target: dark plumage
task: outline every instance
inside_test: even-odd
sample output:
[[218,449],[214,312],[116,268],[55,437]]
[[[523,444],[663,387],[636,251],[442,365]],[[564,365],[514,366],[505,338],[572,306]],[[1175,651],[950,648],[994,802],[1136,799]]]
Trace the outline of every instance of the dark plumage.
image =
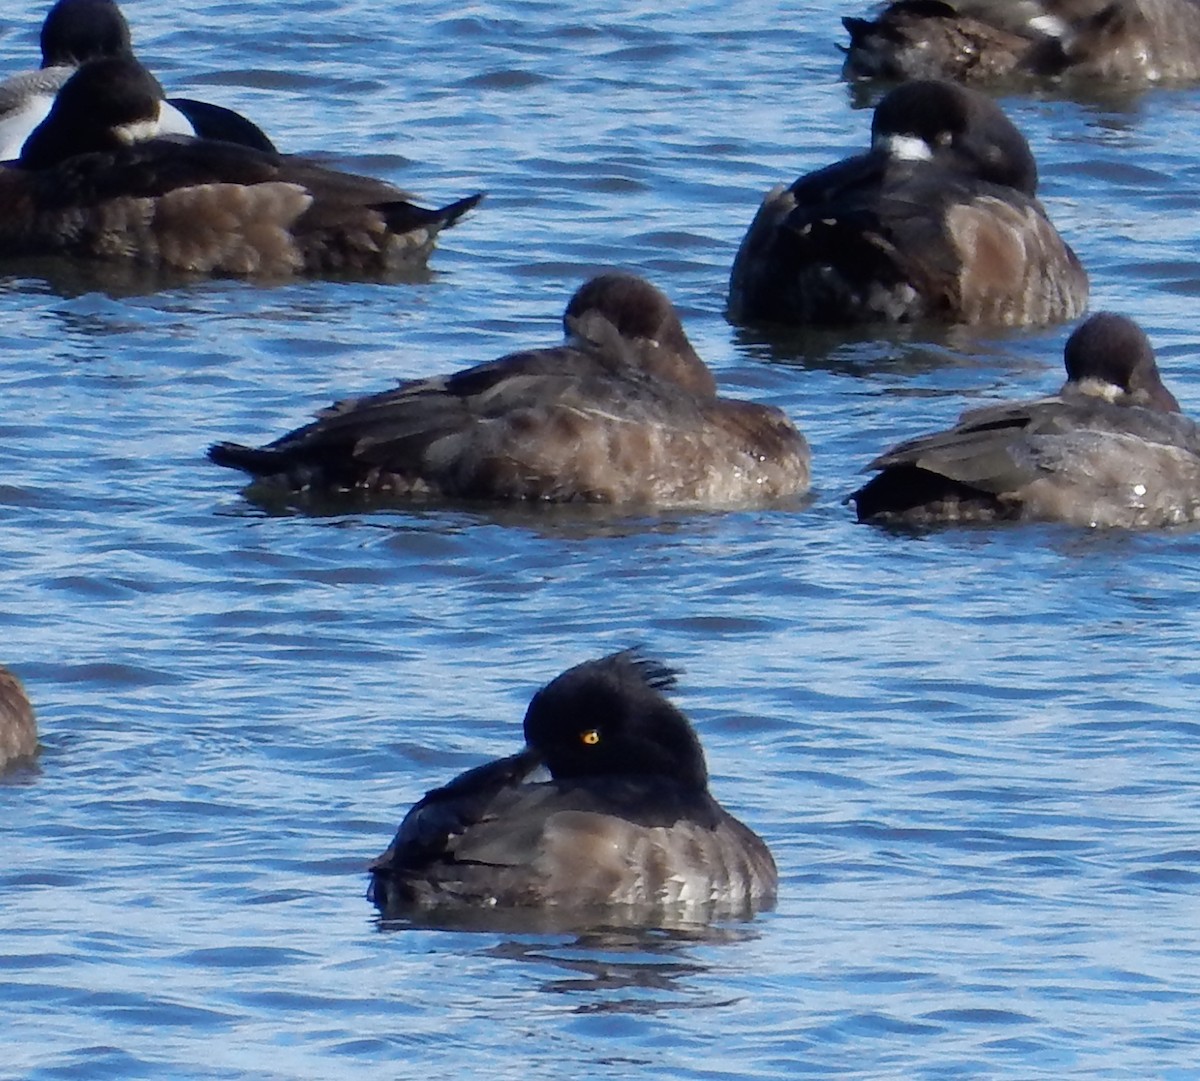
[[36,721],[32,706],[19,680],[6,668],[0,665],[0,770],[17,761],[33,757],[37,753],[38,745]]
[[979,93],[945,82],[915,81],[896,88],[881,100],[873,117],[871,150],[799,178],[791,187],[778,187],[767,194],[737,253],[730,278],[729,313],[733,321],[829,325],[920,320],[1010,326],[1050,323],[1077,317],[1084,310],[1088,293],[1087,276],[1075,255],[1061,239],[1036,197],[1037,169],[1029,145],[996,104]]
[[131,37],[127,23],[114,0],[56,0],[45,17],[39,37],[43,68],[79,65],[91,59],[129,55],[132,51]]
[[859,519],[920,525],[934,522],[1048,520],[1093,526],[1151,528],[1190,522],[1200,518],[1200,429],[1178,411],[1178,403],[1161,381],[1149,341],[1132,319],[1109,313],[1098,313],[1078,327],[1064,349],[1068,380],[1058,395],[1032,401],[996,405],[966,412],[952,429],[903,442],[880,456],[866,468],[878,474],[853,495]]
[[[27,138],[50,111],[55,95],[82,63],[101,58],[133,59],[129,28],[114,0],[58,0],[46,17],[41,30],[42,65],[39,70],[16,75],[0,83],[0,161],[12,160],[19,156]],[[163,132],[232,141],[272,153],[275,149],[268,137],[253,123],[228,108],[187,98],[171,98],[159,104],[159,118]]]
[[385,182],[332,170],[300,157],[280,155],[220,141],[153,137],[161,92],[156,81],[135,60],[114,58],[85,63],[62,88],[48,117],[28,139],[17,167],[0,168],[0,256],[56,254],[131,261],[155,267],[201,273],[278,276],[302,272],[382,272],[424,264],[439,231],[453,224],[482,197],[477,194],[435,211],[414,205],[405,192]]
[[337,403],[319,414],[317,420],[259,449],[221,442],[209,449],[210,458],[293,492],[361,491],[391,496],[431,496],[494,500],[575,501],[664,505],[724,505],[767,500],[804,492],[809,481],[808,444],[782,412],[773,407],[718,397],[713,376],[691,347],[670,301],[650,284],[632,275],[612,273],[593,278],[576,292],[564,314],[567,344],[517,353],[449,375],[406,382],[394,390]]
[[[638,906],[652,923],[667,909],[697,917],[746,914],[774,903],[778,872],[765,842],[724,810],[709,793],[703,751],[687,718],[663,694],[676,684],[674,671],[629,649],[573,667],[536,692],[524,717],[525,750],[469,771],[425,795],[406,815],[390,848],[371,865],[371,898],[387,917],[438,906],[539,906],[587,909],[609,906]],[[540,766],[549,770],[549,781],[531,779]]]
[[850,37],[843,73],[846,78],[882,78],[892,80],[940,77],[971,83],[1066,77],[1143,83],[1164,80],[1194,80],[1200,77],[1200,2],[1193,0],[942,0],[902,0],[887,5],[876,19],[844,18]]

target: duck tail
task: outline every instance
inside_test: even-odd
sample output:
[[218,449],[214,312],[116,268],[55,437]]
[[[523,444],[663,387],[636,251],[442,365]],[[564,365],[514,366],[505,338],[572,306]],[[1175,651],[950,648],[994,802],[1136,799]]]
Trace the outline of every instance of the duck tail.
[[219,442],[211,445],[207,452],[208,459],[218,465],[238,469],[253,476],[269,476],[281,472],[284,467],[282,456],[278,451],[262,448],[256,448],[229,442]]
[[390,231],[399,234],[422,228],[426,228],[436,232],[452,226],[484,198],[484,193],[477,193],[437,209],[428,209],[406,201],[399,201],[387,204],[383,207]]

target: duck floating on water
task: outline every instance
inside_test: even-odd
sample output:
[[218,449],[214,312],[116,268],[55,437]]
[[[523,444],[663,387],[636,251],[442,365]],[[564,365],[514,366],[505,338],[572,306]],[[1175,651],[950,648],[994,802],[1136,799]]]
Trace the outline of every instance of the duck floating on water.
[[[83,62],[108,57],[133,58],[129,27],[114,0],[58,0],[44,19],[40,37],[42,68],[13,76],[0,83],[0,162],[18,158],[27,138],[50,111],[56,94]],[[190,98],[172,97],[159,103],[159,122],[162,133],[196,136],[240,143],[260,150],[275,151],[272,141],[254,123],[230,109]]]
[[10,670],[0,664],[0,771],[17,762],[34,758],[38,749],[38,738],[36,720],[33,708],[20,681]]
[[897,81],[916,78],[944,78],[975,84],[1068,78],[1114,83],[1146,83],[1200,80],[1200,0],[900,0],[886,5],[875,19],[847,17],[842,20],[851,37],[842,72],[847,79],[877,78]]
[[1200,431],[1162,382],[1148,337],[1132,319],[1105,311],[1091,316],[1068,339],[1064,353],[1068,380],[1058,394],[1032,401],[1000,404],[969,411],[951,429],[899,443],[866,466],[877,474],[852,496],[860,520],[923,526],[931,523],[1036,520],[1136,529],[1177,525],[1200,520]]
[[207,274],[279,277],[302,273],[386,273],[424,265],[440,232],[454,224],[483,197],[477,193],[433,211],[414,204],[407,193],[383,181],[338,171],[297,156],[272,153],[217,140],[157,136],[161,87],[140,64],[126,57],[86,62],[62,87],[48,116],[29,138],[16,165],[0,166],[0,257],[58,255],[90,259],[123,260],[161,269]]
[[1026,140],[991,98],[945,81],[919,80],[899,86],[880,101],[873,115],[871,149],[769,191],[739,248],[730,275],[728,313],[733,322],[805,325],[844,325],[932,320],[942,323],[1002,326],[1040,325],[1075,319],[1086,309],[1088,275],[1036,199],[1037,166]]
[[671,912],[696,918],[746,915],[773,905],[777,889],[777,867],[765,842],[712,798],[702,746],[689,720],[664,694],[675,686],[676,672],[632,649],[569,668],[535,694],[524,718],[525,747],[520,752],[473,768],[424,796],[405,816],[389,849],[371,864],[370,897],[387,918],[438,907],[567,909],[598,912],[618,907],[643,912],[645,923],[656,924]]
[[1037,164],[1024,137],[991,98],[951,83],[917,80],[894,89],[877,106],[871,125],[871,149],[768,192],[733,261],[727,312],[734,323],[780,323],[798,325],[934,322],[1019,327],[1078,318],[1087,304],[1087,274],[1037,200]]
[[404,382],[394,389],[337,403],[319,414],[317,420],[259,448],[219,442],[209,449],[210,460],[262,479],[274,490],[295,493],[357,492],[394,498],[429,497],[500,501],[619,503],[658,506],[720,506],[758,503],[803,493],[809,487],[809,448],[786,414],[771,406],[717,396],[715,378],[691,346],[670,300],[650,283],[630,274],[607,272],[579,287],[564,312],[565,344],[519,352],[453,374]]

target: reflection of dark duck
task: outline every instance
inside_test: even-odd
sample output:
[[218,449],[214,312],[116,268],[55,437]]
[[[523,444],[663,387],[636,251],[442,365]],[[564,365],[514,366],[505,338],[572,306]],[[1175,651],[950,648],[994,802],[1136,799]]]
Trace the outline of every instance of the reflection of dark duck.
[[940,77],[966,82],[981,82],[1018,77],[1041,78],[1063,76],[1119,81],[1195,80],[1200,77],[1200,2],[1194,0],[918,0],[902,0],[887,5],[876,19],[844,18],[851,39],[843,71],[846,78],[881,78],[893,80]]
[[344,271],[383,272],[424,263],[439,233],[479,201],[478,194],[436,211],[415,206],[404,191],[382,181],[336,171],[298,157],[279,155],[221,141],[155,137],[161,89],[136,61],[114,57],[84,64],[62,88],[48,117],[29,137],[17,167],[0,168],[0,256],[63,255],[129,260],[151,266],[199,273],[279,275]]
[[[58,0],[46,16],[41,32],[42,68],[14,76],[0,83],[0,162],[17,158],[27,138],[49,112],[56,94],[83,62],[106,57],[132,58],[129,28],[117,5],[110,0]],[[162,133],[198,136],[236,142],[267,151],[275,150],[267,136],[250,121],[227,108],[187,98],[172,98],[160,103],[159,119]]]
[[8,669],[0,665],[0,770],[17,761],[30,758],[36,754],[38,745],[36,722],[32,706],[20,682]]
[[627,503],[654,505],[723,505],[768,500],[804,492],[809,480],[809,453],[804,439],[782,412],[771,406],[718,397],[715,379],[689,343],[671,301],[646,281],[628,274],[608,273],[585,283],[570,300],[563,319],[569,340],[563,345],[517,353],[446,376],[404,382],[397,389],[334,404],[313,422],[259,449],[221,442],[210,449],[211,460],[268,480],[273,488],[296,492],[362,491],[391,497],[425,496],[512,501]]
[[974,91],[943,81],[911,81],[882,98],[873,117],[871,149],[769,192],[739,248],[731,273],[728,311],[733,321],[829,325],[928,319],[949,323],[1019,326],[1050,323],[1078,317],[1087,303],[1087,276],[1075,255],[1058,234],[1036,197],[1037,168],[1026,140],[993,101]]
[[[536,693],[524,717],[525,750],[468,771],[422,798],[406,815],[390,848],[372,864],[371,900],[389,917],[411,908],[446,906],[501,907],[505,906],[684,908],[733,914],[748,913],[773,903],[778,881],[774,862],[763,840],[725,811],[709,793],[703,750],[690,722],[663,694],[675,685],[674,671],[629,650],[575,666]],[[539,766],[549,771],[550,780],[530,779]]]
[[1058,395],[1033,401],[995,405],[967,412],[951,430],[909,440],[887,451],[867,466],[878,474],[854,494],[859,519],[912,524],[1020,519],[1130,528],[1153,528],[1200,519],[1200,429],[1178,411],[1178,403],[1161,381],[1149,341],[1133,320],[1109,313],[1097,313],[1075,330],[1064,349],[1068,380]]

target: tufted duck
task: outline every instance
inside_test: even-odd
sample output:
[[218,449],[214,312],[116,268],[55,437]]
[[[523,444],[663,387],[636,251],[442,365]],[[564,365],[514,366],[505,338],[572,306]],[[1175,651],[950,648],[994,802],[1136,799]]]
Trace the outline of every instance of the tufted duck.
[[728,314],[734,322],[832,325],[929,319],[949,323],[1015,326],[1052,323],[1077,317],[1084,309],[1088,293],[1087,274],[1047,217],[1036,197],[1037,167],[1025,139],[993,101],[974,91],[943,81],[911,81],[881,99],[873,119],[871,149],[769,192],[742,242],[731,271]]
[[1140,83],[1200,78],[1200,2],[1194,0],[915,0],[901,0],[887,5],[876,19],[844,18],[850,39],[843,71],[845,78],[881,78],[893,80],[939,77],[972,83],[1029,78],[1038,79],[1064,77]]
[[[133,57],[128,25],[114,0],[58,0],[46,16],[41,33],[42,68],[14,76],[0,83],[0,162],[17,158],[27,138],[49,112],[56,94],[80,65],[89,60],[105,57]],[[269,152],[275,149],[268,137],[253,123],[228,108],[186,98],[171,98],[159,104],[159,123],[164,134],[192,135],[240,143]]]
[[336,171],[297,156],[279,155],[221,141],[157,137],[157,105],[162,93],[155,79],[132,58],[110,58],[86,62],[62,88],[47,119],[31,134],[15,167],[0,167],[0,256],[64,255],[127,260],[154,267],[200,273],[275,276],[343,271],[381,273],[423,264],[442,229],[452,225],[483,197],[476,194],[434,211],[414,205],[403,191],[385,182]]
[[773,407],[717,396],[714,377],[693,349],[668,298],[647,282],[629,274],[607,273],[585,283],[570,300],[563,319],[569,341],[562,345],[520,352],[446,376],[404,382],[396,389],[338,403],[320,413],[317,420],[259,449],[219,442],[208,451],[213,462],[241,469],[286,491],[361,491],[389,496],[433,496],[488,500],[720,506],[765,501],[804,492],[809,484],[809,448],[785,414]]
[[1155,528],[1200,520],[1200,429],[1179,411],[1178,403],[1161,381],[1150,343],[1137,324],[1124,316],[1103,312],[1093,315],[1071,334],[1064,351],[1068,380],[1057,395],[1032,401],[996,405],[968,411],[951,430],[909,440],[885,452],[866,468],[878,474],[853,495],[859,519],[920,525],[937,522],[1045,520],[1092,526]]
[[[371,898],[387,918],[436,906],[554,906],[594,910],[628,905],[644,911],[648,923],[660,922],[665,911],[682,910],[697,918],[748,914],[773,905],[777,887],[776,865],[765,843],[710,796],[702,745],[687,718],[663,693],[675,687],[675,671],[631,649],[569,668],[535,694],[524,717],[525,748],[517,754],[479,766],[425,795],[406,815],[389,849],[371,864]],[[533,779],[540,766],[549,771],[549,780]]]

